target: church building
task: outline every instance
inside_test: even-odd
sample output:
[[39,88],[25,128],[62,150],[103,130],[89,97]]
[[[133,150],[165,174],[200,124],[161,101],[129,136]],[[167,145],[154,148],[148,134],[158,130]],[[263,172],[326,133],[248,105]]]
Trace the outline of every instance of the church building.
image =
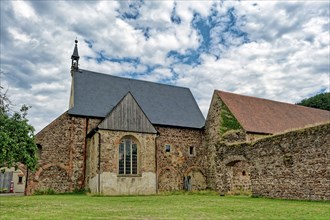
[[205,120],[190,90],[186,88],[144,81],[113,76],[89,71],[78,68],[79,62],[77,40],[71,60],[73,65],[71,69],[72,83],[69,110],[64,113],[36,135],[37,144],[40,150],[40,169],[35,173],[34,180],[30,185],[31,190],[51,188],[61,192],[71,191],[77,188],[89,188],[93,193],[116,194],[154,194],[160,191],[166,191],[179,190],[185,187],[193,190],[206,189],[205,171],[206,167],[202,144],[202,136]]

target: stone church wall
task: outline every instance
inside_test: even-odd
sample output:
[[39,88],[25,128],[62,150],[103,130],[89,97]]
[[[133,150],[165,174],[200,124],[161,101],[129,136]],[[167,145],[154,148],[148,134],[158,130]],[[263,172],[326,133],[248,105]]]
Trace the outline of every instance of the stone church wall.
[[[39,166],[35,172],[29,174],[29,180],[27,193],[31,194],[36,190],[43,190],[52,189],[58,192],[67,192],[82,188],[90,188],[94,193],[100,190],[106,194],[151,194],[161,191],[181,190],[183,187],[183,179],[186,175],[191,177],[191,184],[192,190],[206,189],[206,172],[208,164],[207,152],[202,146],[202,130],[166,127],[155,127],[159,132],[159,137],[153,134],[135,133],[134,135],[145,147],[140,154],[141,156],[141,177],[119,178],[117,174],[118,165],[116,160],[119,137],[132,132],[111,131],[99,130],[102,134],[101,143],[102,148],[101,157],[101,170],[100,181],[102,184],[98,190],[98,153],[97,149],[98,143],[98,139],[95,134],[92,138],[86,140],[86,134],[98,125],[101,120],[72,116],[65,112],[36,135],[36,143],[41,147],[39,151]],[[165,150],[165,144],[171,144],[171,152],[166,154]],[[130,191],[124,189],[134,188],[135,186],[136,190]],[[115,183],[116,187],[109,187]],[[193,147],[192,153],[189,147]],[[111,185],[108,179],[112,179]]]
[[330,172],[329,168],[330,148],[330,124],[326,124],[285,133],[269,137],[248,143],[230,144],[220,143],[216,144],[216,171],[214,175],[217,190],[221,193],[226,193],[237,189],[244,190],[248,190],[251,183],[251,190],[253,195],[277,198],[315,200],[330,200]]
[[[160,192],[182,190],[184,185],[184,177],[190,177],[191,181],[191,190],[199,190],[207,188],[205,174],[207,170],[208,162],[206,151],[202,145],[202,130],[195,129],[179,128],[156,126],[156,130],[160,133],[156,140],[157,149],[158,191]],[[166,145],[170,146],[169,152],[166,152]]]
[[[98,193],[110,195],[150,194],[156,194],[156,173],[155,142],[156,134],[152,134],[120,131],[100,130],[88,140],[87,158],[86,187],[90,188],[92,193]],[[134,139],[138,145],[138,175],[118,175],[119,153],[119,145],[121,140],[126,137]]]
[[85,139],[86,133],[99,122],[99,119],[89,119],[81,117],[70,116],[67,112],[65,112],[42,130],[36,135],[36,142],[39,147],[39,162],[37,170],[33,173],[29,173],[28,182],[27,194],[31,194],[36,190],[43,190],[52,189],[58,192],[67,192],[76,189],[84,188],[84,174],[85,164],[84,162],[86,146]]

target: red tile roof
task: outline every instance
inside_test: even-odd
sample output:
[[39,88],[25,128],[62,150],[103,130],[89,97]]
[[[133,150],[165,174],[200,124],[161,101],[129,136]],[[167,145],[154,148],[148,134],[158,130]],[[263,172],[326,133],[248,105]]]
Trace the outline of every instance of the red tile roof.
[[264,99],[235,94],[221,91],[215,91],[231,112],[239,122],[246,132],[257,133],[273,134],[317,124],[330,123],[330,111],[316,109],[297,105],[280,102]]

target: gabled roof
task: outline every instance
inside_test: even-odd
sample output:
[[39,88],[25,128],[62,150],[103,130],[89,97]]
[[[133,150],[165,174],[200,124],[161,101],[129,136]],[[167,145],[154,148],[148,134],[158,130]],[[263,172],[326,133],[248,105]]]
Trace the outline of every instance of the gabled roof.
[[152,124],[194,128],[203,128],[205,120],[192,94],[188,88],[174,86],[138,80],[119,77],[79,69],[73,73],[73,98],[74,102],[73,107],[69,110],[69,114],[75,115],[95,117],[105,117],[117,104],[126,93],[131,92],[141,108]]
[[316,109],[297,105],[280,102],[264,99],[235,94],[221,91],[215,91],[215,92],[227,106],[231,112],[239,122],[246,132],[257,133],[273,134],[317,124],[328,123],[330,122],[330,111]]
[[134,98],[132,94],[128,92],[117,105],[112,110],[106,117],[98,126],[99,129],[113,130],[120,131],[127,131],[156,134],[157,132]]

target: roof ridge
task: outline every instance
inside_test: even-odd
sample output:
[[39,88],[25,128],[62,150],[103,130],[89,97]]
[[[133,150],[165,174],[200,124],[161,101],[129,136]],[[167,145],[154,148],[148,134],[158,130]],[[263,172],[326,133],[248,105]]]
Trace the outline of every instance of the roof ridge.
[[95,74],[103,75],[111,77],[119,78],[129,80],[139,81],[142,82],[156,84],[164,86],[173,87],[177,88],[186,89],[190,90],[190,88],[181,86],[173,85],[157,82],[150,81],[146,80],[130,78],[126,77],[113,75],[105,73],[97,72],[84,69],[79,68],[78,72],[82,73],[82,71],[84,71],[89,72]]

